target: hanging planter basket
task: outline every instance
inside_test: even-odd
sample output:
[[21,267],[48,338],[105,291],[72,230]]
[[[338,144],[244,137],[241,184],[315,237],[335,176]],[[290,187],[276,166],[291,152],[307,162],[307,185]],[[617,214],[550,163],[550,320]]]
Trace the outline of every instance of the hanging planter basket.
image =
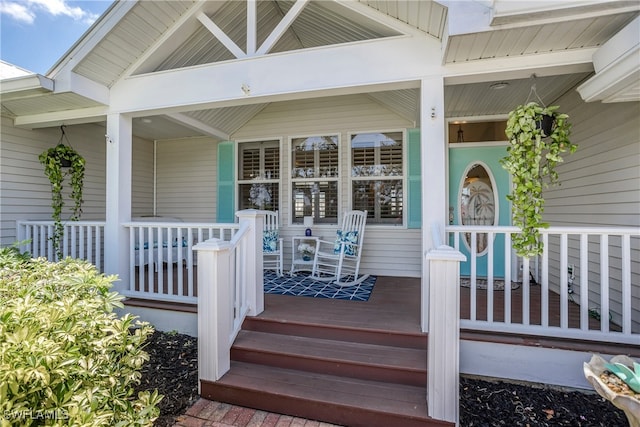
[[52,217],[54,221],[54,230],[51,238],[56,256],[60,259],[62,257],[61,242],[64,232],[64,226],[61,219],[64,202],[62,191],[64,182],[66,177],[70,175],[71,198],[74,203],[72,210],[71,220],[78,220],[82,211],[81,208],[83,201],[83,184],[85,168],[85,159],[70,146],[63,143],[63,139],[69,144],[68,138],[65,136],[64,125],[60,127],[62,134],[58,143],[55,147],[50,148],[39,155],[39,161],[44,167],[44,172],[51,184],[52,192]]
[[552,133],[556,120],[555,116],[552,114],[543,114],[540,120],[536,121],[536,129],[540,130],[542,137],[549,137]]
[[559,183],[555,166],[563,161],[562,154],[566,152],[573,153],[578,147],[569,141],[570,127],[566,114],[557,113],[558,106],[546,107],[535,102],[530,102],[518,106],[509,113],[506,131],[510,144],[507,150],[507,156],[499,161],[512,177],[512,191],[506,198],[512,202],[512,224],[521,229],[521,233],[513,235],[513,246],[518,256],[531,258],[542,254],[543,244],[538,230],[549,226],[542,221],[544,209],[543,189],[549,185]]

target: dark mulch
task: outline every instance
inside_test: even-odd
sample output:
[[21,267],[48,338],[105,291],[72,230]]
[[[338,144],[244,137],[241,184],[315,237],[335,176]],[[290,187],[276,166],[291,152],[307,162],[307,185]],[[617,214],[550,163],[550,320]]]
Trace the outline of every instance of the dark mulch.
[[164,427],[173,425],[177,416],[182,414],[199,399],[198,386],[197,339],[184,334],[156,332],[148,340],[145,349],[151,359],[143,366],[141,382],[136,391],[141,390],[152,390],[157,389],[159,393],[164,396],[159,405],[160,411],[160,416],[153,425]]
[[[460,388],[460,425],[465,427],[514,426],[532,427],[555,426],[596,427],[624,427],[628,425],[624,413],[594,393],[587,392],[563,390],[527,384],[519,384],[508,382],[489,381],[467,377],[461,377]],[[161,415],[154,425],[159,427],[172,426],[176,417],[182,414],[198,399],[197,388],[197,339],[189,336],[180,334],[155,332],[148,342],[146,349],[150,356],[150,360],[143,368],[141,383],[139,389],[148,390],[157,389],[164,397],[160,404]]]

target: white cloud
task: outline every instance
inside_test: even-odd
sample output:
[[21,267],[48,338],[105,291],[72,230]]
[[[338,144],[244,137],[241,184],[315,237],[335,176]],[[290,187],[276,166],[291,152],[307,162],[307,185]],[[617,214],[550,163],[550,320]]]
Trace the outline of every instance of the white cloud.
[[5,14],[18,21],[30,24],[34,23],[37,13],[44,13],[56,16],[67,16],[77,21],[81,21],[87,24],[91,24],[100,16],[83,9],[77,6],[72,6],[65,0],[23,0],[17,1],[1,0],[0,5],[0,13]]
[[0,14],[4,14],[9,16],[17,21],[29,24],[33,23],[35,19],[35,13],[28,9],[27,5],[23,3],[18,3],[1,1],[0,4]]

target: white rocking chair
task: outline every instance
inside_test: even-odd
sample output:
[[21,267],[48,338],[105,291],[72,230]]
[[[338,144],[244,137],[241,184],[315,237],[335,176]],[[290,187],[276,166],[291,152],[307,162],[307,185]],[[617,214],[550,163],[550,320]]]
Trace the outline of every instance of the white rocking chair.
[[272,212],[266,212],[263,233],[263,270],[274,270],[279,276],[283,276],[283,238],[279,238],[278,211]]
[[364,234],[367,216],[367,211],[349,211],[344,213],[341,229],[336,232],[336,241],[329,241],[317,240],[312,275],[313,279],[334,282],[341,286],[351,286],[359,284],[366,279],[369,275],[358,276],[361,255],[363,248]]

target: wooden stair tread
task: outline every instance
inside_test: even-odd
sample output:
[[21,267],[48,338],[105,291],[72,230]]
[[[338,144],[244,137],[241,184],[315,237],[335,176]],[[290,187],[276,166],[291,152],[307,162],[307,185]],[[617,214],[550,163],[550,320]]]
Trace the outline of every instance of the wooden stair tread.
[[425,373],[427,368],[426,363],[426,351],[412,348],[405,348],[363,343],[358,343],[317,338],[303,337],[242,330],[233,345],[234,349],[258,351],[310,359],[333,361],[337,363],[345,363],[376,366],[382,368],[397,368],[418,373]]
[[233,361],[231,365],[231,370],[220,379],[216,384],[239,388],[259,390],[263,393],[267,392],[281,398],[286,396],[298,399],[305,399],[317,402],[348,407],[354,406],[371,411],[382,413],[401,414],[405,416],[421,418],[428,418],[427,413],[425,389],[420,387],[371,381],[278,368]]
[[241,329],[255,331],[307,337],[373,344],[420,349],[427,349],[427,333],[421,333],[392,331],[346,326],[317,324],[300,321],[284,321],[259,317],[246,317]]

